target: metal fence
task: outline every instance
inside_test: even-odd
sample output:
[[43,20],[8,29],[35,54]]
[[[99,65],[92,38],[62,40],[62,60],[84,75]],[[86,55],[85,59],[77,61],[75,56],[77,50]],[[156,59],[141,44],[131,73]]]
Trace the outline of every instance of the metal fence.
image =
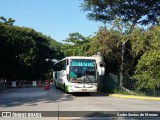
[[136,86],[136,81],[129,78],[130,77],[125,76],[123,83],[123,86],[120,86],[120,79],[119,75],[109,74],[107,76],[106,74],[103,84],[103,90],[102,90],[103,92],[112,93],[130,94],[138,95],[143,96],[151,96],[160,97],[160,88],[156,89],[157,90],[145,89],[137,89]]
[[43,87],[44,85],[44,81],[38,80],[32,81],[18,80],[16,81],[6,81],[0,82],[0,90],[4,90],[8,88],[21,88],[36,87]]

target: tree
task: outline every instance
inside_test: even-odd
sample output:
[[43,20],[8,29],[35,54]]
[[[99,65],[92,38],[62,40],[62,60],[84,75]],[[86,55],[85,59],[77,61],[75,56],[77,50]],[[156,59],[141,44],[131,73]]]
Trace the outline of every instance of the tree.
[[160,88],[160,71],[159,73],[160,69],[160,50],[150,50],[152,51],[148,51],[144,53],[144,54],[139,61],[137,67],[134,77],[137,81],[136,84],[137,82],[137,88],[140,89],[146,89],[157,90],[155,89]]
[[160,19],[160,1],[158,0],[84,0],[84,1],[81,5],[83,11],[87,11],[89,12],[87,16],[90,20],[101,21],[105,23],[108,22],[112,22],[116,19],[118,18],[119,19],[124,23],[129,22],[131,23],[131,30],[137,24],[143,25],[147,25],[151,23],[155,25],[156,24],[158,23],[158,19]]
[[[159,32],[160,28],[159,26],[156,26],[149,28],[148,31],[144,32],[146,33],[142,35],[139,35],[139,39],[140,38],[143,36],[146,36],[144,37],[149,40],[146,43],[146,40],[141,41],[135,40],[137,41],[134,41],[135,46],[136,44],[138,45],[137,47],[133,46],[134,50],[135,50],[135,54],[139,53],[144,52],[144,53],[139,60],[137,65],[136,68],[135,74],[133,78],[137,80],[137,87],[140,89],[148,89],[155,90],[159,88],[160,88],[160,53],[160,43],[159,38],[160,40],[160,36]],[[144,46],[145,48],[145,49],[143,48]]]
[[[122,30],[126,36],[124,36],[123,43],[121,49],[121,57],[120,78],[121,84],[123,80],[124,82],[125,67],[127,62],[125,57],[126,49],[126,45],[131,43],[130,39],[130,35],[133,31],[136,25],[147,25],[151,24],[154,25],[159,24],[160,14],[160,10],[159,12],[160,6],[160,1],[158,0],[149,0],[151,1],[143,0],[84,0],[84,1],[81,5],[81,6],[84,12],[85,11],[89,12],[87,16],[90,20],[100,21],[104,23],[105,25],[107,22],[110,23],[114,24],[113,23],[117,22],[123,26],[127,26],[127,32],[126,29],[122,29]],[[131,48],[130,50],[128,49],[127,51],[131,53],[132,52]],[[133,44],[129,45],[132,46],[132,45]]]
[[0,18],[0,22],[1,22],[8,25],[14,25],[12,24],[16,21],[11,18],[8,18],[8,20],[2,16]]
[[64,54],[62,50],[61,51],[61,46],[62,48],[63,44],[52,39],[50,39],[49,44],[50,49],[51,47],[52,52],[55,51],[57,52],[54,52],[54,56],[53,57],[53,53],[49,55],[52,55],[48,58],[52,59],[56,59],[59,60],[63,58],[64,58]]
[[74,56],[72,55],[81,56],[86,55],[86,52],[89,48],[90,37],[85,37],[80,34],[81,33],[76,32],[75,33],[71,33],[69,34],[69,38],[68,38],[65,40],[63,41],[68,43],[66,45],[65,43],[62,47],[62,51],[64,52],[65,56]]
[[123,36],[120,32],[111,30],[107,30],[106,28],[100,27],[99,30],[94,37],[93,37],[91,42],[90,43],[90,47],[88,51],[85,52],[89,55],[93,55],[97,53],[97,52],[101,52],[103,55],[105,60],[106,68],[106,72],[108,73],[112,73],[117,74],[119,70],[119,68],[121,61],[121,43]]
[[0,68],[1,74],[0,76],[7,79],[7,80],[14,79],[21,79],[21,76],[26,76],[24,75],[25,71],[23,71],[32,65],[34,57],[35,46],[35,42],[32,38],[32,37],[26,35],[28,29],[20,28],[21,27],[12,26],[2,23],[0,23],[0,58],[1,56],[0,64]]
[[47,75],[48,77],[48,70],[49,72],[51,68],[52,70],[52,64],[45,61],[46,58],[51,58],[49,59],[55,58],[59,58],[63,56],[62,52],[60,52],[59,47],[55,46],[59,43],[49,37],[44,35],[41,33],[37,32],[34,30],[29,28],[21,27],[10,25],[0,22],[0,73],[0,78],[4,78],[8,80],[23,80],[21,79],[30,80],[35,80],[40,79],[38,78],[45,79]]

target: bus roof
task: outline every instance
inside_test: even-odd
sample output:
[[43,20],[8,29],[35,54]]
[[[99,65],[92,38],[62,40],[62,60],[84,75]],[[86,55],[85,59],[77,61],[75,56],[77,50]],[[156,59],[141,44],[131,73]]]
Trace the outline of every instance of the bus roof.
[[70,57],[66,57],[62,59],[57,61],[55,64],[56,64],[67,59],[71,60],[72,59],[82,59],[95,60],[95,58],[94,57],[90,57],[80,56],[68,56]]
[[95,60],[95,58],[94,57],[90,57],[80,56],[70,56],[63,59],[91,59]]

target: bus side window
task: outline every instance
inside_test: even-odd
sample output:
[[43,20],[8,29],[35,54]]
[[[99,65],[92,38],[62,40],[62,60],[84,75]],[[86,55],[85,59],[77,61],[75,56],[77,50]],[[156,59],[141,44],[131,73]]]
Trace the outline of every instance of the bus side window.
[[60,62],[56,64],[55,64],[53,69],[56,71],[66,70],[66,64],[67,64],[66,60]]
[[62,61],[60,64],[61,68],[61,70],[66,70],[66,61]]
[[67,64],[65,60],[63,63],[63,70],[66,70],[66,64]]

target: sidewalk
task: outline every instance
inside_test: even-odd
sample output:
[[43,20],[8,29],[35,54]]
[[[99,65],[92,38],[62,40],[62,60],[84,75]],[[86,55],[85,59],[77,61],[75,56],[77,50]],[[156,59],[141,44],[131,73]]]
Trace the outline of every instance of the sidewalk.
[[129,95],[115,94],[110,94],[109,96],[121,98],[127,98],[132,99],[136,99],[149,100],[156,100],[160,101],[160,97],[155,97],[141,96]]

